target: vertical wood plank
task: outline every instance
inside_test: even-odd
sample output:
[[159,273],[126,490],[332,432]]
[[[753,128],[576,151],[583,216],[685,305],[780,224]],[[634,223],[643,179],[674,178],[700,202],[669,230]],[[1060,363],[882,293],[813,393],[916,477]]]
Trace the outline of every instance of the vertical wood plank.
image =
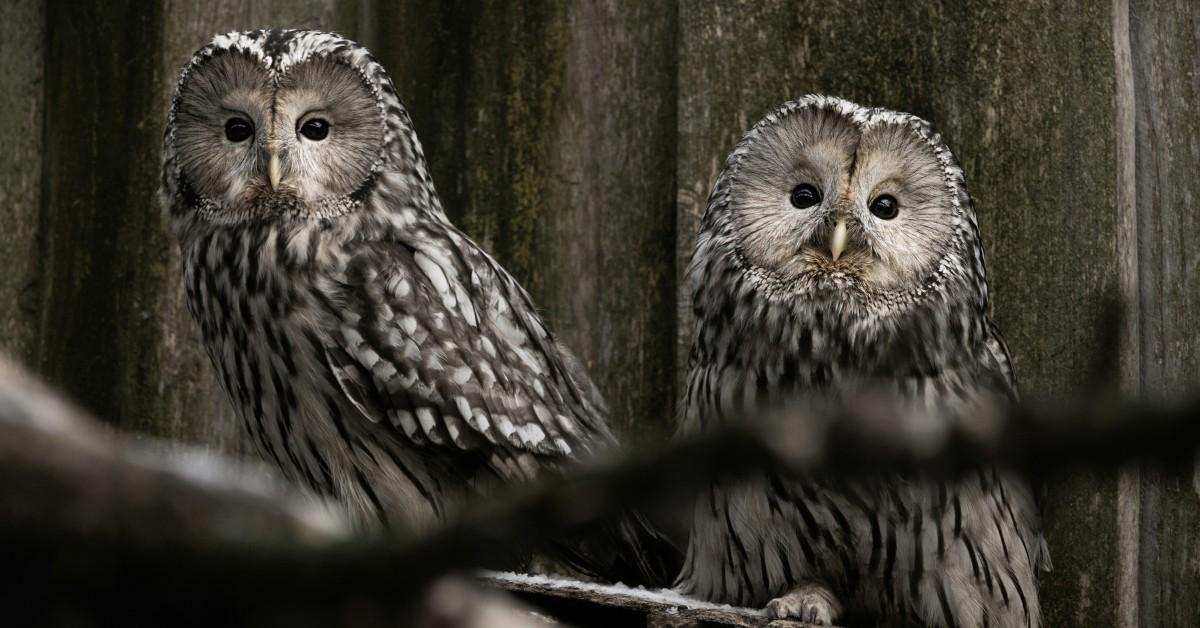
[[154,199],[158,176],[157,147],[162,126],[155,67],[161,39],[159,6],[92,2],[69,6],[56,3],[46,4],[48,24],[45,141],[45,263],[43,279],[44,308],[39,331],[39,366],[47,377],[101,417],[122,417],[122,427],[160,433],[154,387],[168,383],[159,377],[157,316],[161,308],[162,288],[173,270],[167,267],[166,240]]
[[[1094,363],[1108,357],[1094,354],[1104,297],[1118,290],[1119,165],[1116,142],[1116,74],[1109,6],[1090,2],[973,2],[966,45],[957,53],[972,60],[948,71],[947,80],[964,88],[953,95],[958,111],[941,124],[956,142],[976,198],[988,254],[995,319],[1010,343],[1021,388],[1026,395],[1067,395],[1081,392]],[[1117,626],[1118,558],[1117,472],[1107,471],[1058,479],[1045,488],[1044,521],[1055,570],[1041,579],[1041,590],[1046,626]]]
[[614,427],[627,436],[666,436],[673,426],[675,393],[674,326],[675,280],[674,264],[675,128],[675,6],[669,2],[611,1],[568,4],[567,18],[570,44],[566,52],[562,101],[551,134],[547,190],[543,199],[529,198],[531,204],[547,203],[538,222],[547,226],[548,254],[554,261],[544,286],[545,305],[561,323],[561,334],[597,377],[608,400]]
[[544,1],[439,3],[373,2],[373,22],[366,42],[382,59],[396,81],[424,145],[442,200],[451,218],[503,264],[529,290],[560,338],[579,356],[612,405],[613,426],[626,437],[664,435],[671,428],[674,372],[673,337],[674,273],[673,269],[674,81],[674,4],[667,2],[614,1],[564,4]]
[[43,3],[35,0],[16,0],[8,4],[0,28],[0,120],[0,137],[5,138],[5,149],[0,152],[0,224],[4,225],[4,237],[0,239],[0,266],[5,270],[0,277],[0,350],[21,362],[30,360],[37,317],[38,265],[41,257],[37,249],[38,226],[41,199],[44,36]]
[[[711,184],[739,136],[774,105],[810,92],[832,93],[866,104],[910,111],[934,121],[961,160],[977,202],[988,258],[995,318],[1011,344],[1023,390],[1036,394],[1071,393],[1082,383],[1095,356],[1089,352],[1103,294],[1117,287],[1115,111],[1111,14],[1107,6],[1082,1],[974,0],[965,3],[854,1],[831,3],[808,2],[712,3],[684,0],[681,5],[679,100],[679,270],[684,269]],[[1047,626],[1115,626],[1116,473],[1074,477],[1050,486],[1046,520],[1056,570],[1042,581]],[[680,357],[690,342],[688,295],[680,291]],[[886,16],[886,21],[864,29],[863,15]]]
[[[1121,324],[1119,381],[1121,394],[1140,395],[1141,374],[1140,309],[1137,305],[1139,301],[1136,183],[1135,108],[1134,70],[1131,49],[1128,0],[1112,0],[1112,11],[1116,116],[1114,130],[1117,149],[1118,175],[1116,195],[1118,208],[1117,241],[1119,271],[1119,294],[1124,315]],[[1142,495],[1142,474],[1138,464],[1130,464],[1120,471],[1117,492],[1118,561],[1116,565],[1118,594],[1115,600],[1117,626],[1138,626],[1139,604],[1139,586]]]
[[[1129,26],[1134,75],[1137,227],[1142,366],[1142,392],[1153,397],[1179,395],[1196,388],[1200,375],[1200,336],[1195,329],[1200,317],[1200,251],[1195,240],[1200,233],[1200,129],[1200,8],[1193,2],[1162,0],[1130,1]],[[1147,464],[1142,468],[1139,555],[1139,626],[1191,626],[1200,615],[1200,465],[1170,470]]]

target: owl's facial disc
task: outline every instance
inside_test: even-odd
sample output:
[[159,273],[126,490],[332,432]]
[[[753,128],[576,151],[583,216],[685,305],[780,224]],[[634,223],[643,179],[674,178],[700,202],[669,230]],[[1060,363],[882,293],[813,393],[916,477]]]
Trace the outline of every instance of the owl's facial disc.
[[836,110],[810,109],[796,112],[758,130],[760,134],[741,160],[736,178],[731,187],[729,208],[739,251],[747,262],[796,287],[830,291],[831,295],[913,289],[919,287],[947,250],[955,222],[952,200],[941,176],[941,168],[931,148],[907,126],[851,118]]
[[862,229],[848,204],[846,193],[860,132],[856,124],[832,111],[813,110],[780,119],[776,125],[761,127],[760,135],[741,161],[737,179],[731,190],[730,208],[740,251],[747,262],[768,271],[783,281],[835,288],[861,277],[872,260],[865,242]]
[[375,98],[358,73],[345,64],[317,57],[291,68],[280,78],[274,102],[274,126],[269,149],[277,161],[275,169],[268,167],[268,180],[275,179],[275,193],[294,194],[304,202],[311,203],[327,198],[344,197],[354,192],[369,178],[373,166],[380,154],[383,140],[384,120]]
[[271,217],[279,214],[302,215],[317,214],[332,204],[342,203],[369,180],[382,149],[385,121],[373,93],[356,70],[339,61],[316,56],[277,73],[249,55],[230,53],[214,56],[194,70],[182,89],[176,116],[175,140],[183,181],[200,200],[199,205],[221,221]]
[[913,289],[921,286],[936,269],[938,263],[951,249],[957,219],[953,197],[943,178],[943,170],[931,147],[905,124],[885,123],[872,125],[864,129],[847,195],[861,226],[875,262],[863,275],[864,285],[879,290]]

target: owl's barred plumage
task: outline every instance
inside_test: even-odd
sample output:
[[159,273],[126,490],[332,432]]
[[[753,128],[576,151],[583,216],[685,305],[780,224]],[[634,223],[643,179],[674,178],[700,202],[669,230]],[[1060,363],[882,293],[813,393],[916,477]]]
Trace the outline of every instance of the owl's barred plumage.
[[[700,432],[722,422],[748,419],[765,406],[784,403],[825,405],[870,394],[895,404],[895,420],[968,420],[1017,396],[1007,349],[987,314],[986,274],[976,220],[961,168],[930,124],[911,115],[864,108],[837,98],[809,96],[782,106],[751,129],[730,156],[710,196],[689,270],[696,319],[685,398],[685,431]],[[1041,624],[1035,571],[1047,561],[1032,493],[1024,480],[986,467],[955,483],[914,477],[843,481],[821,476],[797,478],[776,470],[714,486],[696,503],[688,552],[678,584],[684,592],[714,601],[763,607],[774,613],[827,623],[842,617],[872,618],[889,625],[1035,627]]]
[[[219,36],[184,67],[172,105],[164,145],[162,196],[182,254],[188,305],[226,390],[257,449],[289,478],[351,506],[362,523],[424,527],[441,520],[456,501],[487,490],[493,483],[525,480],[547,471],[554,473],[615,445],[603,399],[574,358],[555,340],[524,291],[502,267],[445,218],[412,125],[387,74],[365,49],[336,35],[310,31],[253,31]],[[608,547],[594,539],[563,551],[576,565],[602,577],[654,584],[668,578],[669,547],[634,514],[609,528]]]

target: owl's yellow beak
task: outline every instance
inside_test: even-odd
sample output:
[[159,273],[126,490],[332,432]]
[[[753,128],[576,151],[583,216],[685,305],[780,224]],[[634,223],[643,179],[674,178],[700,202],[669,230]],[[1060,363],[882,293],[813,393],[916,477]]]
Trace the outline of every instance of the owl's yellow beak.
[[272,191],[278,191],[281,176],[278,153],[277,149],[273,147],[269,150],[268,173],[269,179]]
[[848,239],[848,231],[846,225],[846,220],[843,218],[838,220],[834,228],[830,243],[830,249],[832,260],[837,261],[845,249]]

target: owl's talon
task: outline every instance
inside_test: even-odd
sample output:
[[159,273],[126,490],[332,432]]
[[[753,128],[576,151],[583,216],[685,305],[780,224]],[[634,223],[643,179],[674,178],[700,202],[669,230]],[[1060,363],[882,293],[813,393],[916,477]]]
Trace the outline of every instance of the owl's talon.
[[819,584],[800,585],[784,595],[769,601],[766,607],[766,614],[773,619],[796,619],[812,625],[821,626],[832,626],[834,620],[841,614],[841,605],[828,589]]

